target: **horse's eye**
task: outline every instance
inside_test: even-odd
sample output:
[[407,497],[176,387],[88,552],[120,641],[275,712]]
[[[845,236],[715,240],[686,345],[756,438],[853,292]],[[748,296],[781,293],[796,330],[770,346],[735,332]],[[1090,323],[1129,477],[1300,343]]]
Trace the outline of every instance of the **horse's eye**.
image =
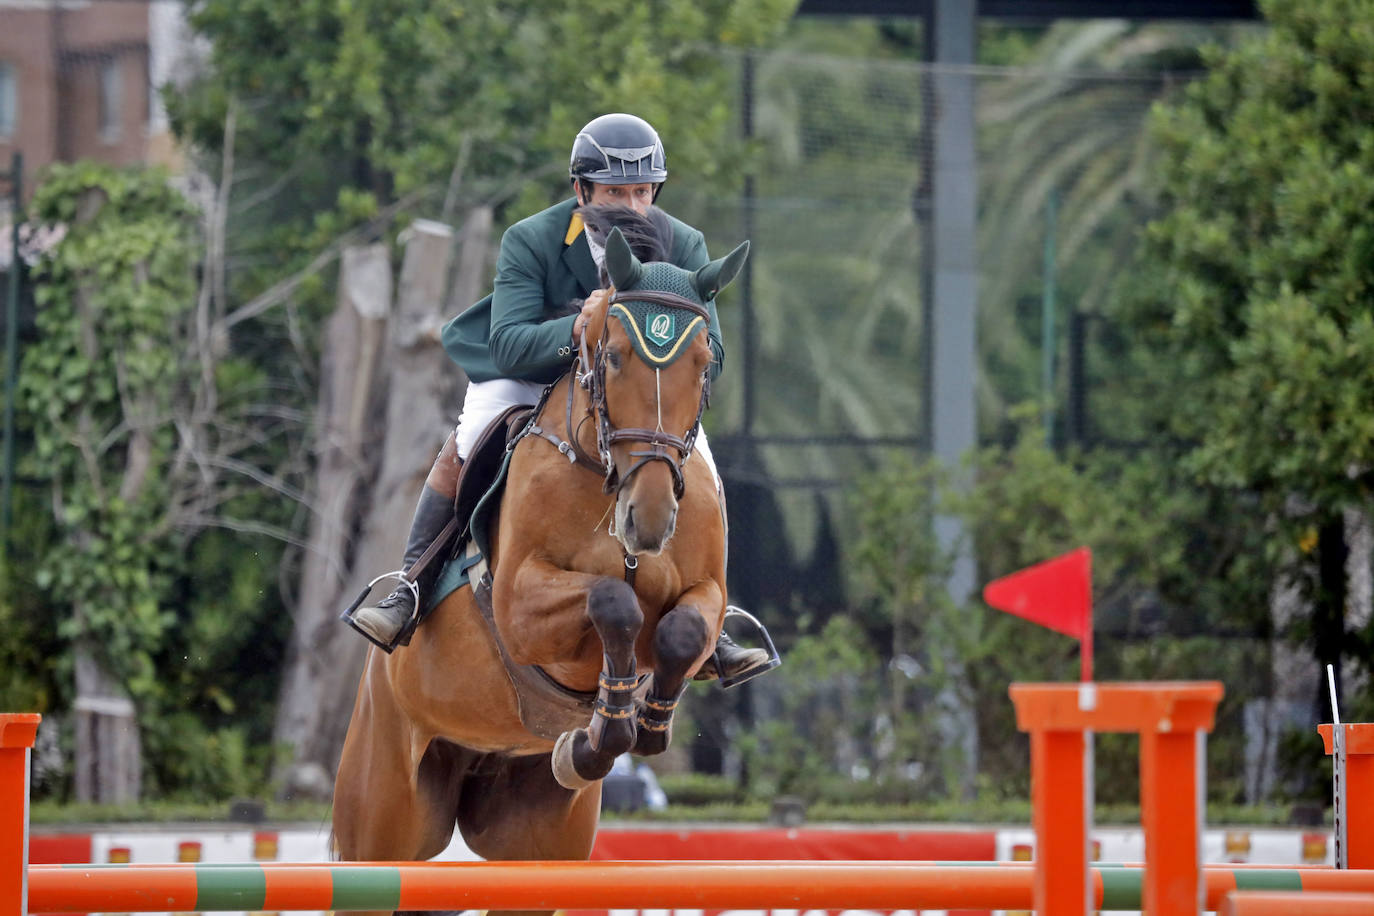
[[619,370],[621,366],[621,358],[619,353],[614,350],[608,350],[606,357],[607,362],[610,368],[617,370]]

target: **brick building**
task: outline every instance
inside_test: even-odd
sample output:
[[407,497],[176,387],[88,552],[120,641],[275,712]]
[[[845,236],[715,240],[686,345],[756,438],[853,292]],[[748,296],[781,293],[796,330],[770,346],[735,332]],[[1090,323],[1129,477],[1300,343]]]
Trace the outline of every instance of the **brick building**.
[[174,0],[0,0],[0,170],[7,166],[16,148],[24,154],[25,184],[31,187],[39,169],[50,162],[91,159],[122,165],[151,161],[172,162],[175,158],[154,87],[171,78],[182,49],[188,47],[180,4]]

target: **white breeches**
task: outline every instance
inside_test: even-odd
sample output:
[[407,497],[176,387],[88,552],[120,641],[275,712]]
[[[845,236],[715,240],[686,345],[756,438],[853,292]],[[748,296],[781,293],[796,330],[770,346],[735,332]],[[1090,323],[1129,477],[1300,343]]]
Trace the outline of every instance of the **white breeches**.
[[[539,383],[510,379],[495,379],[487,381],[469,383],[455,433],[457,452],[460,459],[466,460],[486,427],[509,407],[522,404],[536,405],[545,386]],[[700,429],[694,444],[694,450],[702,455],[711,471],[717,490],[722,487],[704,428]]]

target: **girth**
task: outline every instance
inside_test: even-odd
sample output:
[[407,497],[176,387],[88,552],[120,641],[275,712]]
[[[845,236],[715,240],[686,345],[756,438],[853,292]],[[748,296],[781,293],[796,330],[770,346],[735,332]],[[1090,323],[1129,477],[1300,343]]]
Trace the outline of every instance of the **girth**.
[[[597,691],[576,691],[561,685],[539,666],[514,663],[501,639],[494,618],[491,573],[487,572],[472,587],[473,595],[483,620],[487,626],[515,692],[521,722],[533,735],[550,740],[556,740],[562,733],[586,726],[596,706]],[[641,700],[648,690],[648,674],[641,676],[634,695]]]

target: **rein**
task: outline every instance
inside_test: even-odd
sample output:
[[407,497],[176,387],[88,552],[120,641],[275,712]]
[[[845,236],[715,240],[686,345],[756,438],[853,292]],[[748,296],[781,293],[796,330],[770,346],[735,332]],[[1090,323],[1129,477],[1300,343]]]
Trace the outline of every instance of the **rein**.
[[[618,494],[634,475],[652,461],[662,461],[671,469],[676,499],[683,496],[685,485],[682,468],[692,452],[702,417],[709,403],[709,376],[703,388],[695,419],[684,437],[672,435],[659,427],[653,430],[641,427],[615,428],[610,420],[605,388],[606,346],[609,330],[609,310],[594,353],[589,359],[586,336],[582,338],[572,372],[579,387],[588,392],[590,402],[583,420],[573,427],[573,392],[570,384],[566,409],[567,432],[578,464],[603,474],[603,492]],[[687,310],[700,317],[709,325],[709,312],[702,306],[672,292],[649,290],[613,293],[606,305],[634,301]],[[609,449],[614,445],[627,442],[644,444],[649,447],[629,452],[635,461],[621,478]],[[596,422],[598,458],[588,455],[580,446],[577,433],[588,418]],[[676,460],[669,452],[669,448],[677,452]],[[661,393],[656,398],[661,411]]]
[[[565,439],[537,424],[554,386],[546,387],[525,429],[508,444],[508,451],[527,435],[536,435],[549,442],[572,463],[603,477],[602,492],[617,494],[636,473],[652,461],[664,461],[672,472],[675,497],[681,499],[686,488],[682,468],[692,452],[703,414],[709,403],[709,375],[704,383],[697,413],[692,426],[682,438],[659,429],[631,428],[617,429],[611,424],[606,400],[605,381],[609,311],[593,356],[589,356],[586,335],[580,341],[578,354],[571,369],[565,412]],[[634,301],[687,310],[701,317],[709,325],[709,314],[705,308],[683,297],[664,291],[638,291],[623,295],[617,291],[610,298],[607,306],[623,301]],[[630,452],[636,460],[622,479],[619,474],[610,451],[611,446],[623,442],[645,443],[649,448]],[[591,418],[597,425],[598,457],[590,456],[579,444],[581,425]],[[588,392],[590,402],[582,419],[574,424],[574,385]],[[625,553],[625,580],[633,587],[638,564],[637,556]],[[679,455],[675,460],[666,449],[674,449]],[[661,412],[661,392],[658,401]]]

